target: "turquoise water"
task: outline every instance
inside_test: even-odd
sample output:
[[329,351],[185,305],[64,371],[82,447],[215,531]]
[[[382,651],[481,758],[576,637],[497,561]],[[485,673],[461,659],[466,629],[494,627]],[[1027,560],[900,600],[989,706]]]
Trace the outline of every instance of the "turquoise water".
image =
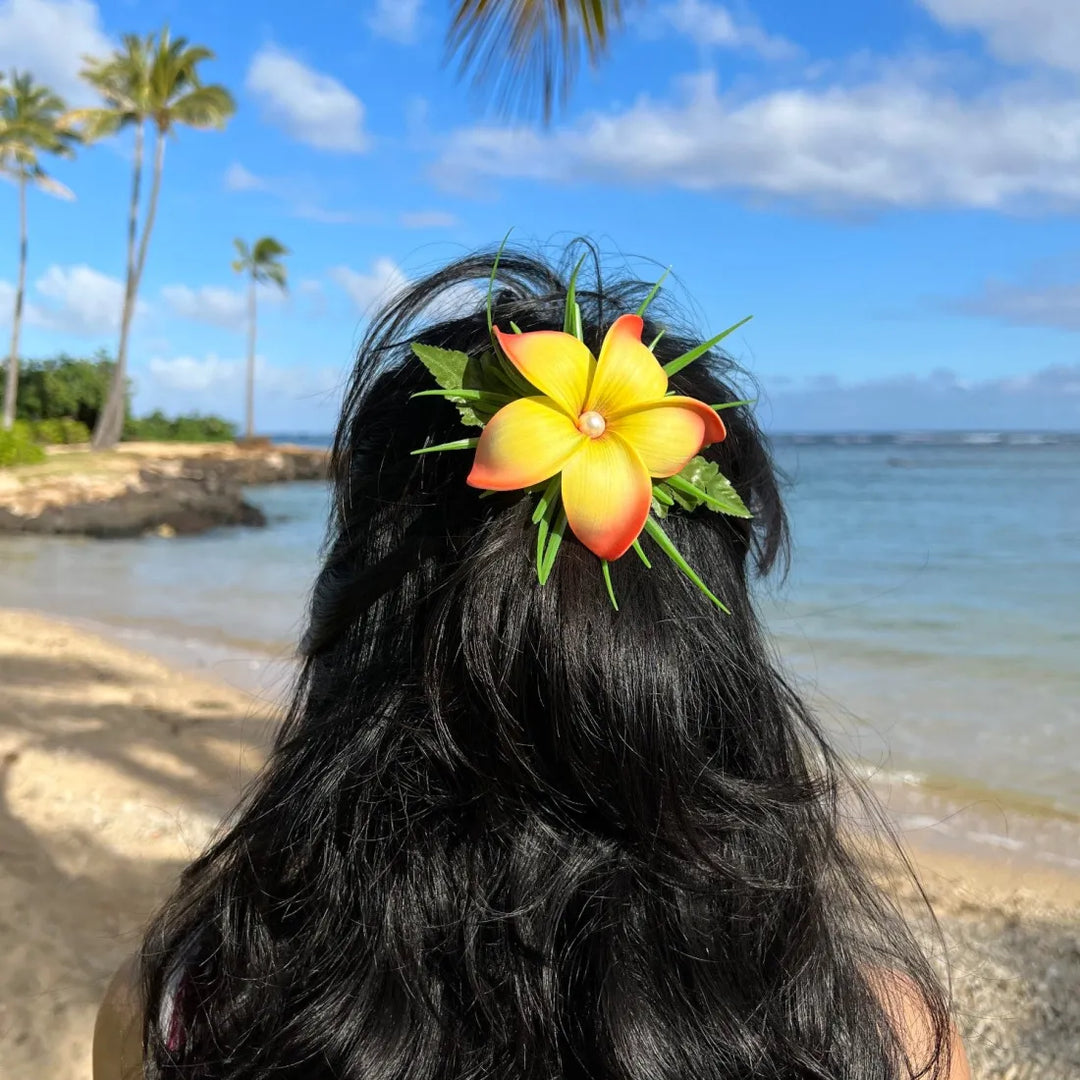
[[[793,481],[788,495],[795,540],[793,570],[785,583],[762,586],[761,605],[786,665],[851,747],[875,768],[1009,791],[1064,811],[1080,810],[1080,443],[1043,444],[782,445],[777,459]],[[223,530],[201,538],[107,542],[0,539],[0,605],[31,607],[111,625],[144,645],[167,640],[229,678],[270,653],[286,657],[299,631],[304,601],[316,568],[326,509],[326,489],[316,483],[250,489],[272,522],[266,530]]]

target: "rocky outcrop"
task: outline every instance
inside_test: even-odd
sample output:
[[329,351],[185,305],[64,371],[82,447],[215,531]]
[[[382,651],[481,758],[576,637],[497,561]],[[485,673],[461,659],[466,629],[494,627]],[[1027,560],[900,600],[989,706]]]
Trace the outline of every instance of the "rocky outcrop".
[[244,498],[245,485],[324,479],[327,473],[326,452],[287,447],[253,450],[229,446],[208,448],[126,447],[110,456],[86,456],[87,469],[79,470],[80,459],[73,455],[38,467],[0,472],[0,533],[61,534],[108,538],[134,537],[154,533],[167,536],[197,534],[218,526],[266,524],[262,512]]

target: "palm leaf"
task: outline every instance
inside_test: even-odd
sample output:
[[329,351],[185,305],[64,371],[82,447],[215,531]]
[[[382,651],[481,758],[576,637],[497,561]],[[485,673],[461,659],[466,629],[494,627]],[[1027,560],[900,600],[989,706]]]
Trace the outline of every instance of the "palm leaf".
[[461,75],[470,75],[477,87],[493,87],[496,104],[505,110],[517,104],[532,110],[538,95],[544,121],[549,122],[556,104],[565,102],[579,66],[582,51],[593,65],[605,53],[611,33],[621,22],[624,0],[459,0],[446,41],[448,55],[457,60]]

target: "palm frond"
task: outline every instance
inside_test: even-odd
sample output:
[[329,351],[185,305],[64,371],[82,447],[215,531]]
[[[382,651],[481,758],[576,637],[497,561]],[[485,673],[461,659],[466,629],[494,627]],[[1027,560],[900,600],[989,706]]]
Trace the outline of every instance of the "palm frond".
[[253,250],[253,258],[256,263],[268,263],[290,253],[288,249],[273,237],[265,236],[256,241]]
[[62,157],[73,157],[73,145],[79,138],[66,123],[67,108],[63,99],[48,88],[34,81],[32,74],[12,72],[10,84],[5,84],[0,100],[0,156],[3,160],[5,170],[35,181],[40,171],[39,154],[47,153]]
[[556,105],[566,101],[579,67],[582,51],[592,65],[605,53],[611,34],[621,23],[626,0],[460,0],[446,40],[448,56],[458,62],[460,75],[470,75],[476,87],[492,87],[495,104],[502,111],[533,111],[538,99],[545,124],[550,121]]

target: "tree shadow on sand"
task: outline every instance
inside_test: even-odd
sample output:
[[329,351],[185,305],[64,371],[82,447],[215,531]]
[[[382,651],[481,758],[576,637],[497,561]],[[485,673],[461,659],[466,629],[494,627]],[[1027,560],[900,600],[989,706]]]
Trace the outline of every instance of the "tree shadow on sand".
[[110,976],[138,944],[142,927],[223,814],[233,806],[260,756],[251,746],[268,746],[274,724],[268,713],[228,690],[199,692],[149,669],[125,672],[121,654],[113,649],[89,662],[7,652],[0,643],[0,941],[6,959],[0,969],[0,1070],[5,1080],[88,1077],[93,1016]]

